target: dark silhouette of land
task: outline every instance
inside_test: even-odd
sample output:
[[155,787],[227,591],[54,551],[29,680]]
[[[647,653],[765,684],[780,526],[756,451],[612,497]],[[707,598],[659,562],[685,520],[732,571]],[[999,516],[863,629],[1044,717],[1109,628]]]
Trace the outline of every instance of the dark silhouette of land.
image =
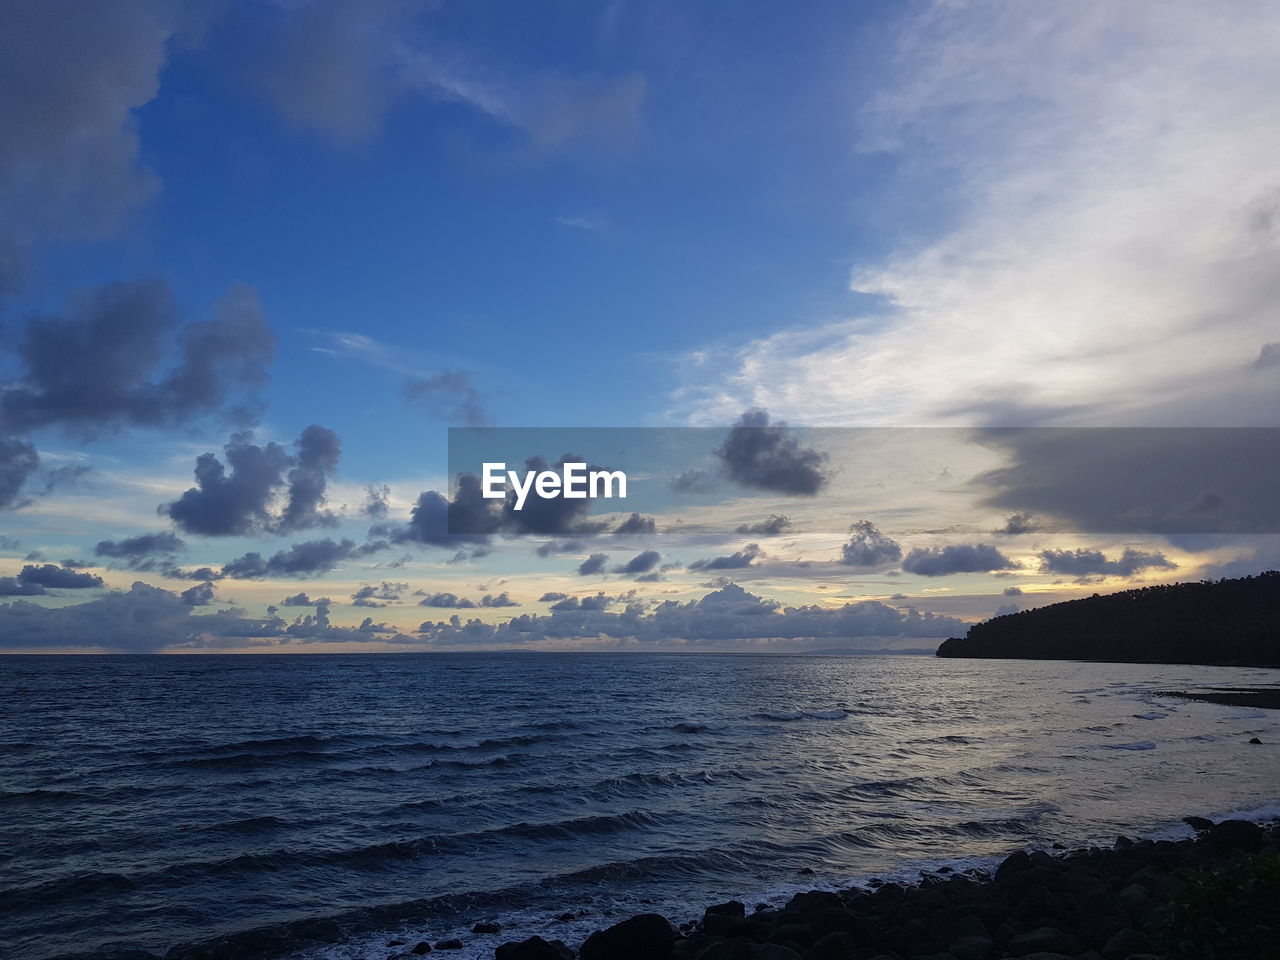
[[971,626],[965,637],[945,640],[936,653],[942,657],[1082,660],[1280,667],[1280,571],[1269,571],[1258,575],[1236,579],[1152,586],[1074,600],[998,617]]

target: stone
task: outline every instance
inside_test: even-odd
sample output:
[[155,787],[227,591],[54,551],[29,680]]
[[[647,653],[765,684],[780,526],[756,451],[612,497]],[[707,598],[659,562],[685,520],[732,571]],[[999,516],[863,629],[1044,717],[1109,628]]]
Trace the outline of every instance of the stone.
[[450,938],[439,941],[435,944],[433,949],[440,950],[458,950],[462,949],[463,945],[459,939],[454,938]]
[[1013,956],[1020,957],[1039,952],[1059,953],[1073,955],[1080,952],[1078,944],[1075,939],[1057,928],[1047,927],[1041,927],[1016,935],[1009,939],[1008,950]]
[[495,960],[573,960],[573,951],[559,940],[549,942],[538,936],[534,936],[520,942],[508,942],[497,947],[495,951]]
[[603,930],[592,933],[582,945],[579,952],[580,960],[665,960],[672,956],[675,933],[669,921],[660,915],[651,913],[636,916]]
[[979,936],[966,936],[957,938],[948,944],[948,952],[958,960],[991,960],[996,954],[996,945],[990,938]]
[[1131,954],[1151,953],[1152,945],[1147,935],[1132,929],[1124,929],[1115,934],[1102,948],[1102,956],[1108,960],[1126,960]]
[[1260,826],[1252,822],[1240,820],[1229,820],[1216,824],[1207,834],[1205,839],[1210,845],[1256,853],[1261,847],[1265,837],[1264,832]]
[[431,944],[425,941],[421,941],[414,946],[410,951],[411,954],[419,956],[429,953],[432,949]]
[[501,925],[495,922],[485,921],[487,922],[479,922],[473,925],[472,929],[472,933],[477,934],[493,934],[501,931]]

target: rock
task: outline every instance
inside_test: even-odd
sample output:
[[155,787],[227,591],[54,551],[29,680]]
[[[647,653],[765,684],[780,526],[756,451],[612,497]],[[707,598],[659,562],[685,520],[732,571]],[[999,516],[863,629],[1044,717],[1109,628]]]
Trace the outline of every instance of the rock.
[[1129,838],[1122,835],[1117,837],[1114,843],[1114,849],[1121,850],[1129,849],[1134,846],[1134,842]]
[[996,944],[990,938],[979,936],[965,936],[953,940],[948,946],[948,951],[958,960],[991,960],[996,954]]
[[479,922],[472,926],[472,933],[477,934],[493,934],[501,931],[501,925],[495,922]]
[[495,960],[573,960],[574,952],[559,940],[549,942],[538,936],[534,936],[520,942],[508,942],[497,947],[495,951]]
[[1072,955],[1080,952],[1078,944],[1073,937],[1056,928],[1048,927],[1040,927],[1033,930],[1015,935],[1009,940],[1008,949],[1013,956],[1020,957],[1040,952],[1057,953]]
[[1028,854],[1024,851],[1018,851],[1007,858],[1000,864],[996,871],[995,878],[997,882],[1007,881],[1012,876],[1030,869],[1032,865]]
[[440,940],[434,945],[434,949],[439,950],[460,950],[463,946],[462,942],[458,939],[454,938]]
[[1261,745],[1262,741],[1257,737],[1253,737],[1247,742],[1251,745]]
[[972,914],[966,914],[956,921],[951,928],[951,935],[955,938],[972,937],[989,938],[989,930],[980,918]]
[[392,940],[387,943],[387,947],[393,947],[405,945],[406,941],[397,939],[398,940]]
[[431,944],[425,941],[421,941],[412,948],[410,952],[413,955],[424,955],[432,951]]
[[835,932],[826,935],[814,943],[812,947],[803,954],[802,960],[857,960],[858,954],[855,940],[848,932]]
[[1120,891],[1116,898],[1118,903],[1125,911],[1130,919],[1137,925],[1141,925],[1150,914],[1158,906],[1156,900],[1151,897],[1143,887],[1131,884]]
[[744,903],[737,901],[730,901],[725,903],[714,905],[706,908],[704,915],[712,914],[734,916],[740,918],[745,917],[746,909]]
[[571,912],[566,912],[559,915],[555,918],[557,922],[566,923],[571,922],[575,919],[575,915]]
[[1257,852],[1261,847],[1266,835],[1261,827],[1254,823],[1241,820],[1228,820],[1215,825],[1207,834],[1204,840],[1211,845],[1250,852]]
[[835,908],[841,910],[844,906],[844,901],[834,892],[814,890],[797,894],[787,903],[785,910],[794,911],[804,916],[814,914],[824,910]]
[[772,943],[755,943],[742,939],[721,940],[697,955],[697,960],[801,960],[800,954],[786,946]]
[[594,932],[583,944],[579,952],[580,960],[664,960],[671,957],[675,935],[671,924],[662,916],[650,913],[636,916],[603,930]]
[[1133,954],[1151,953],[1152,944],[1146,935],[1133,929],[1124,929],[1115,934],[1102,948],[1102,956],[1108,960],[1124,960]]
[[1199,833],[1212,829],[1214,825],[1213,821],[1206,818],[1194,816],[1183,817],[1183,822]]

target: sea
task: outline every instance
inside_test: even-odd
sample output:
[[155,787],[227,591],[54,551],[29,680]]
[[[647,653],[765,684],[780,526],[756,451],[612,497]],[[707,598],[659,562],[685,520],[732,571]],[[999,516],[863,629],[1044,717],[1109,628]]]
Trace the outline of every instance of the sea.
[[[1182,816],[1266,818],[1280,813],[1280,712],[1169,698],[1162,691],[1276,684],[1276,671],[1241,668],[887,657],[660,654],[443,653],[390,655],[0,656],[0,939],[0,953],[30,960],[191,955],[302,960],[379,960],[421,940],[461,939],[458,960],[492,956],[495,944],[536,934],[577,945],[590,931],[642,911],[689,921],[714,902],[779,903],[796,891],[985,868],[1023,846],[1110,844],[1118,837],[1189,836]],[[499,923],[497,934],[472,934],[479,921]]]

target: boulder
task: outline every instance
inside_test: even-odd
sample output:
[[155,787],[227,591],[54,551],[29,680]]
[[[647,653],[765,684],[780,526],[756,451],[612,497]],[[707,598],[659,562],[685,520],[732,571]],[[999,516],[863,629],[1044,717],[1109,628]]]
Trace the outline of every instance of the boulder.
[[520,942],[508,942],[497,947],[495,951],[495,960],[573,960],[574,952],[559,940],[549,942],[538,936],[534,936]]
[[501,931],[501,925],[495,922],[478,922],[472,926],[472,933],[477,934],[493,934]]
[[665,917],[652,913],[639,915],[592,934],[582,945],[579,952],[580,960],[664,960],[671,957],[675,936],[673,928]]
[[1108,960],[1124,960],[1134,954],[1151,953],[1152,945],[1147,935],[1132,929],[1124,929],[1115,934],[1102,948],[1102,956]]
[[1205,840],[1211,845],[1219,847],[1242,850],[1248,852],[1257,852],[1261,847],[1265,838],[1264,831],[1258,824],[1241,820],[1228,820],[1215,825],[1207,834]]
[[1010,938],[1008,945],[1009,953],[1016,957],[1022,957],[1040,952],[1074,955],[1080,952],[1078,944],[1073,937],[1056,928],[1048,927],[1040,927],[1033,930],[1017,934]]

